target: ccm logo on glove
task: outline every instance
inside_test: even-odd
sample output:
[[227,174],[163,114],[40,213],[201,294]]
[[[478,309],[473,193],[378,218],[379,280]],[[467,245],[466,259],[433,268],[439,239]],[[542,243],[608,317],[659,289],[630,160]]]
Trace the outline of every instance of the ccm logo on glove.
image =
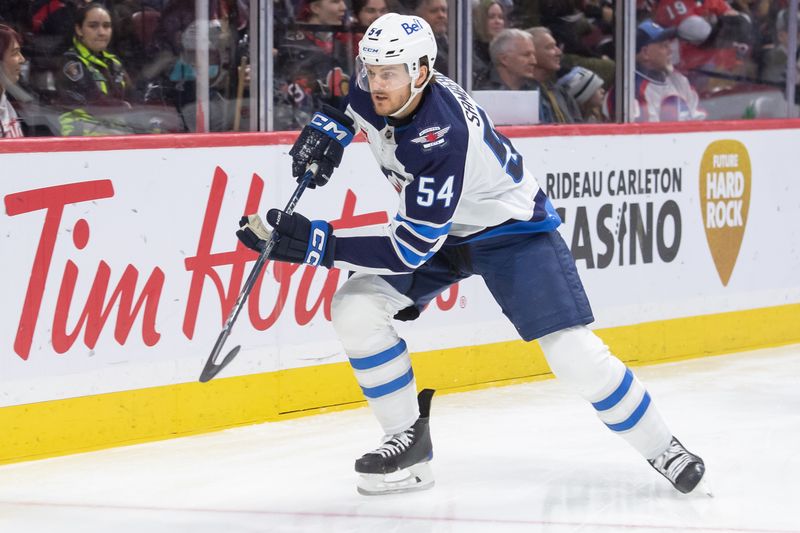
[[318,266],[324,254],[328,237],[328,230],[329,224],[324,221],[315,220],[311,222],[311,236],[304,262],[314,266]]
[[344,146],[347,146],[352,140],[353,136],[353,132],[335,121],[329,117],[328,117],[318,112],[311,119],[310,124],[317,129],[336,140]]
[[316,164],[317,168],[312,181],[308,184],[309,188],[326,185],[334,170],[340,164],[344,149],[352,140],[355,133],[354,123],[351,117],[332,107],[323,104],[322,110],[314,114],[310,122],[304,127],[289,153],[293,157],[292,173],[299,181],[312,164]]

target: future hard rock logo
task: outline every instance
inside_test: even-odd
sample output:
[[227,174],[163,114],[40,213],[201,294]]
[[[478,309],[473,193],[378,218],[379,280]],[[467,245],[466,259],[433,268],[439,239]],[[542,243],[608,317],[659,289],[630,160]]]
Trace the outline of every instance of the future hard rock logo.
[[746,148],[741,142],[734,140],[721,140],[711,143],[706,149],[701,160],[699,185],[700,191],[700,204],[705,232],[710,251],[722,284],[726,287],[730,279],[740,251],[748,216],[751,191],[751,162]]

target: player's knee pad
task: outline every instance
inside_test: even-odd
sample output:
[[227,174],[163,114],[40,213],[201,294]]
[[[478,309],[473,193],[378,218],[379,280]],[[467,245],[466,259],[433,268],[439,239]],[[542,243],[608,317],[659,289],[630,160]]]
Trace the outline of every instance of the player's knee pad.
[[368,354],[387,347],[397,342],[398,338],[391,324],[391,319],[397,310],[412,304],[411,300],[398,292],[387,283],[377,276],[371,275],[357,275],[350,278],[335,294],[332,303],[332,324],[349,355]]
[[333,326],[346,348],[362,343],[364,339],[374,334],[375,329],[386,323],[386,317],[381,313],[379,304],[374,297],[367,294],[342,294],[341,290],[334,295],[331,309]]

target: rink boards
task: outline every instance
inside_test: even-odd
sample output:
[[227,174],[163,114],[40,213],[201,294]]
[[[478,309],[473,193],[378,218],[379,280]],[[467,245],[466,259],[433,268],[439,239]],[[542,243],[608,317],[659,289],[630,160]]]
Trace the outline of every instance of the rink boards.
[[[0,463],[170,437],[362,404],[363,399],[330,324],[330,299],[348,273],[270,263],[238,321],[226,346],[243,345],[238,358],[215,381],[200,385],[196,379],[255,257],[237,244],[234,234],[240,215],[283,205],[293,189],[288,152],[293,134],[230,135],[5,141],[0,146],[1,187],[3,200],[0,329]],[[510,128],[505,131],[566,222],[559,229],[572,250],[598,320],[592,326],[624,361],[639,364],[800,342],[800,185],[793,162],[798,139],[798,120],[680,125]],[[550,375],[537,344],[521,343],[478,278],[464,281],[438,298],[417,322],[397,324],[412,352],[418,385],[443,390],[460,390]],[[385,223],[398,202],[396,192],[387,184],[364,142],[355,142],[328,187],[305,192],[297,211],[331,221],[339,228]]]

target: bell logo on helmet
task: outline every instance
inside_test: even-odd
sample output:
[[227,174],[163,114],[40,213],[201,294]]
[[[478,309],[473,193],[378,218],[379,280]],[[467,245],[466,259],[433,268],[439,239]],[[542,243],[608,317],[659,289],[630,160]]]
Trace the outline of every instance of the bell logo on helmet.
[[402,23],[401,26],[403,28],[407,35],[410,35],[417,31],[422,29],[422,24],[417,20],[410,24],[408,23]]

